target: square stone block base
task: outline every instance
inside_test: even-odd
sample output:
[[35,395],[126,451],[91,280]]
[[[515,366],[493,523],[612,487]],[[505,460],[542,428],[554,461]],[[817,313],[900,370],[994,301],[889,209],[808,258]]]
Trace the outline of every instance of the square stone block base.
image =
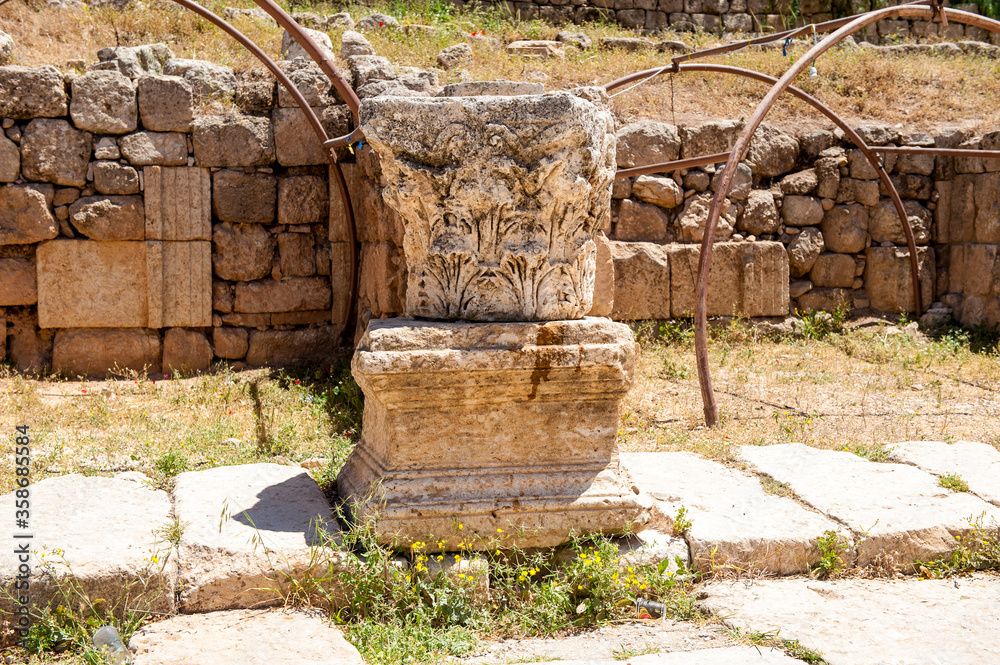
[[645,522],[648,512],[620,478],[617,448],[618,406],[631,382],[638,348],[628,327],[601,317],[576,320],[529,323],[454,323],[394,319],[372,320],[355,354],[351,368],[366,397],[362,437],[337,479],[338,490],[357,522],[373,521],[382,541],[404,547],[420,540],[433,550],[482,549],[497,547],[547,547],[566,542],[571,534],[614,532]]

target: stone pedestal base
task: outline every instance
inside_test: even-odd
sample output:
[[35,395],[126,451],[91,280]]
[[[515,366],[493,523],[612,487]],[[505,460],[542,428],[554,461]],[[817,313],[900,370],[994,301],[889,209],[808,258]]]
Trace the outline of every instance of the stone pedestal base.
[[630,523],[638,525],[646,518],[637,496],[621,482],[616,442],[619,403],[630,385],[638,348],[627,326],[600,318],[538,323],[457,323],[391,319],[372,321],[354,356],[352,370],[366,397],[362,438],[337,479],[338,490],[359,522],[374,519],[381,540],[404,547],[418,540],[437,550],[557,546],[571,535],[618,531]]

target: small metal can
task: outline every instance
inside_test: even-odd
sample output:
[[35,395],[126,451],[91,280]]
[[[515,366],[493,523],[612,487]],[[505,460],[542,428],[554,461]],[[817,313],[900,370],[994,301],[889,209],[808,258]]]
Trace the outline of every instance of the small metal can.
[[664,603],[649,600],[642,598],[636,598],[636,604],[637,616],[641,619],[664,619],[666,614],[666,607]]

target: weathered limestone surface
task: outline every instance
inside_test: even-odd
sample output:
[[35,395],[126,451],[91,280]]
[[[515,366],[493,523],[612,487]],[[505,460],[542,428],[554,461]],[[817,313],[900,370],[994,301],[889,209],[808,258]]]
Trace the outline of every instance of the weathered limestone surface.
[[946,555],[958,547],[955,535],[962,535],[969,530],[968,517],[986,512],[988,519],[1000,519],[1000,510],[971,495],[951,492],[939,486],[932,475],[907,465],[872,462],[848,452],[813,449],[802,444],[782,444],[762,447],[742,446],[739,455],[756,470],[788,485],[808,504],[847,525],[859,536],[866,534],[857,544],[857,564],[864,567],[881,556],[891,557],[897,565],[908,566],[917,560],[929,560]]
[[[146,483],[116,478],[88,477],[72,474],[33,482],[31,488],[31,509],[39,518],[31,521],[33,539],[26,541],[36,553],[31,558],[30,598],[33,605],[43,607],[52,602],[74,603],[79,601],[73,596],[65,600],[59,596],[58,583],[65,585],[71,569],[83,590],[92,599],[104,598],[110,607],[127,599],[129,609],[173,612],[176,580],[176,554],[156,531],[169,525],[171,514],[170,500],[166,492],[153,489]],[[0,589],[10,590],[19,564],[13,542],[0,555]],[[11,516],[15,510],[15,494],[0,496],[0,507]],[[1,593],[0,608],[5,614],[13,609],[6,593]],[[65,552],[61,556],[55,553],[57,549]],[[113,517],[108,511],[113,505]]]
[[245,359],[249,365],[278,367],[289,366],[298,363],[320,363],[327,362],[333,358],[337,349],[339,332],[334,331],[331,327],[316,327],[296,330],[251,330]]
[[[318,165],[329,163],[326,153],[302,110],[297,107],[275,109],[273,117],[273,126],[275,153],[278,163],[284,166]],[[351,113],[345,105],[340,105],[313,109],[329,138],[346,135],[350,129]]]
[[781,638],[799,640],[802,646],[818,651],[830,665],[869,665],[873,663],[891,663],[905,665],[936,663],[976,664],[995,661],[1000,630],[995,610],[1000,583],[995,576],[977,575],[970,577],[942,580],[838,580],[834,582],[794,579],[763,580],[748,586],[745,582],[715,582],[706,587],[707,599],[701,602],[702,607],[726,617],[726,621],[745,630],[764,633],[779,630]]
[[[440,96],[444,97],[461,96],[504,96],[544,94],[544,85],[537,82],[521,81],[497,80],[495,81],[469,81],[454,83],[444,86]],[[471,55],[471,47],[468,54]]]
[[980,497],[996,505],[1000,505],[1000,453],[994,447],[984,443],[964,441],[960,441],[950,444],[942,442],[920,441],[909,441],[893,445],[892,454],[894,458],[916,466],[935,475],[958,474],[969,485],[969,489]]
[[236,285],[234,311],[239,312],[284,312],[329,309],[331,304],[331,288],[327,279],[320,277],[288,278],[280,281],[269,279],[252,282],[241,282]]
[[62,73],[53,66],[45,66],[34,68],[19,66],[0,67],[0,117],[16,119],[53,118],[67,115],[68,101]]
[[74,123],[78,129],[101,134],[121,134],[136,130],[138,118],[135,83],[117,71],[105,70],[88,72],[75,78],[72,83],[72,93],[70,107],[70,114]]
[[209,169],[184,167],[176,168],[152,166],[143,169],[145,189],[145,239],[150,240],[210,240],[212,232],[211,217],[211,175]]
[[25,179],[67,186],[82,187],[86,186],[86,177],[92,146],[92,134],[77,130],[69,122],[59,119],[35,119],[28,123],[21,140],[21,169]]
[[670,253],[668,248],[654,243],[631,243],[612,241],[610,246],[614,264],[614,296],[611,317],[616,320],[636,320],[656,318],[670,318]]
[[165,332],[163,343],[163,356],[162,365],[163,371],[169,373],[174,371],[187,372],[201,372],[209,369],[214,355],[210,344],[204,334],[200,332],[178,328],[171,328]]
[[146,251],[143,242],[104,242],[58,239],[38,245],[37,254],[39,302],[39,325],[43,328],[137,328],[148,327]]
[[138,109],[142,124],[147,129],[159,132],[189,132],[193,121],[193,91],[191,85],[181,77],[173,76],[144,76],[137,81],[137,93]]
[[37,302],[36,272],[34,262],[28,259],[12,258],[0,258],[0,307],[32,305]]
[[225,223],[216,224],[213,231],[214,247],[213,261],[215,274],[222,279],[237,281],[250,281],[264,278],[271,273],[275,244],[273,237],[265,228],[259,225],[240,225]]
[[110,241],[143,240],[145,231],[145,220],[142,196],[96,196],[80,198],[69,207],[70,219],[75,229],[88,238],[98,241]]
[[185,242],[101,242],[81,240],[59,239],[40,245],[37,251],[39,302],[39,325],[44,328],[155,328],[173,326],[203,327],[211,325],[211,243],[203,241]]
[[118,142],[122,155],[134,166],[185,166],[188,161],[187,135],[177,132],[159,132],[141,131],[121,137]]
[[311,571],[325,570],[323,557],[310,561],[310,547],[321,543],[327,537],[339,538],[339,529],[322,491],[304,469],[274,464],[252,464],[183,473],[177,476],[173,494],[175,516],[185,527],[178,546],[180,607],[184,612],[199,612],[280,604],[279,589],[285,574],[300,579]]
[[654,524],[668,531],[673,528],[674,516],[682,505],[693,524],[686,534],[695,569],[708,570],[715,565],[731,565],[743,570],[763,571],[779,575],[805,572],[822,557],[816,541],[828,530],[840,530],[836,523],[801,507],[794,500],[766,494],[757,479],[690,453],[682,452],[621,454],[621,464],[633,483],[653,500]]
[[285,663],[365,665],[355,646],[346,641],[340,629],[331,626],[323,611],[283,610],[229,610],[204,614],[175,616],[164,621],[148,624],[135,633],[129,643],[134,665],[201,665],[209,660],[213,665],[245,665],[249,663],[271,663],[276,665]]
[[[774,242],[734,243],[717,242],[713,249],[707,305],[708,315],[734,316],[787,316],[789,307],[788,280],[789,263],[787,254],[782,244]],[[673,245],[670,249],[671,292],[670,309],[673,318],[689,317],[693,314],[696,300],[695,296],[700,246]]]
[[200,116],[192,123],[192,136],[195,158],[199,167],[229,167],[266,166],[274,160],[274,138],[270,119],[246,116]]
[[140,181],[138,173],[134,168],[109,160],[104,160],[93,163],[94,186],[98,193],[109,195],[131,195],[140,193]]
[[214,187],[212,202],[215,214],[222,222],[245,223],[268,223],[274,220],[276,212],[277,190],[277,176],[265,173],[245,173],[241,171],[227,169],[216,172],[213,177]]
[[13,182],[19,177],[20,169],[20,152],[18,147],[14,142],[9,140],[6,136],[0,135],[0,183]]
[[[617,405],[631,381],[637,348],[628,327],[601,318],[542,323],[434,323],[403,319],[372,320],[355,355],[351,370],[366,396],[363,438],[338,477],[340,496],[349,497],[359,518],[378,517],[376,529],[384,540],[444,542],[443,550],[454,550],[460,540],[481,547],[515,543],[521,547],[549,546],[564,542],[571,528],[580,533],[620,530],[628,521],[644,522],[636,497],[620,483],[616,453]],[[456,515],[465,527],[457,530]]]
[[[795,665],[802,662],[787,655],[778,648],[743,646],[724,647],[701,649],[685,652],[654,653],[628,658],[628,663],[634,665]],[[554,661],[546,659],[537,661],[532,665],[547,663],[553,665],[615,665],[622,660],[610,658],[605,659],[559,660]]]
[[98,378],[122,374],[126,369],[138,372],[159,373],[161,366],[161,351],[159,337],[154,331],[132,328],[128,329],[92,329],[58,330],[55,335],[52,356],[52,370],[67,376],[83,376]]
[[596,254],[595,285],[594,290],[593,304],[588,316],[603,317],[610,316],[613,309],[615,290],[615,266],[610,243],[603,233],[599,233],[595,236]]
[[308,175],[291,175],[279,178],[277,193],[277,220],[279,224],[308,224],[325,222],[330,211],[328,190],[329,186],[325,178]]
[[[866,253],[865,285],[873,308],[888,312],[911,312],[915,311],[909,251],[906,247],[886,246],[888,247],[869,247]],[[917,247],[917,254],[920,267],[920,279],[923,307],[926,311],[934,301],[936,277],[934,249],[929,247]]]
[[427,98],[375,98],[363,100],[361,120],[368,140],[380,156],[383,175],[390,185],[385,191],[387,202],[402,214],[406,228],[404,244],[408,273],[406,312],[409,316],[513,321],[571,319],[583,316],[592,306],[595,252],[592,238],[609,208],[611,183],[615,169],[613,120],[607,108],[565,91],[543,96]]
[[149,327],[206,327],[212,325],[212,268],[211,243],[206,241],[176,242],[163,242],[147,241],[147,267]]
[[56,237],[59,232],[59,227],[49,208],[44,194],[32,187],[15,185],[0,186],[0,245],[21,244],[29,244]]

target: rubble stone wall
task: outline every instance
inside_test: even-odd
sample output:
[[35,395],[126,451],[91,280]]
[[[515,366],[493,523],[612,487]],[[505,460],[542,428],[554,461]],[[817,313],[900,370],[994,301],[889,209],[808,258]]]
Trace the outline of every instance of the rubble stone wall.
[[[795,136],[765,124],[760,128],[736,174],[718,230],[710,278],[709,315],[768,317],[813,310],[870,309],[891,313],[914,312],[909,255],[899,218],[876,172],[860,152],[837,131],[819,130]],[[923,309],[949,310],[963,325],[1000,325],[1000,160],[887,154],[884,164],[903,201],[916,237],[922,280]],[[593,314],[624,320],[681,318],[693,315],[694,285],[703,231],[718,174],[713,166],[678,172],[615,180],[611,215],[605,219],[598,245],[598,272]],[[361,311],[377,317],[401,314],[406,297],[400,223],[378,195],[377,164],[368,155],[363,161],[366,215],[383,221],[366,226],[376,234],[363,239]],[[742,129],[741,122],[722,120],[687,127],[643,120],[618,128],[617,163],[624,168],[728,151]],[[950,127],[930,134],[903,134],[892,126],[871,125],[857,128],[867,144],[992,149],[1000,146],[1000,131],[978,135]]]
[[[326,159],[304,116],[287,94],[277,94],[274,80],[197,61],[167,59],[148,71],[156,53],[140,53],[143,66],[129,70],[127,57],[109,58],[113,66],[74,77],[51,67],[0,67],[0,354],[21,370],[100,375],[112,367],[168,373],[175,369],[202,370],[218,359],[258,366],[323,360],[334,355],[346,306],[350,253],[342,225],[330,225],[330,181]],[[332,137],[350,131],[349,110],[306,68],[287,67]]]
[[[326,361],[334,355],[347,309],[351,258],[347,213],[304,116],[272,79],[197,62],[167,59],[158,72],[129,75],[120,58],[115,67],[68,77],[52,67],[0,67],[0,357],[22,370],[101,375],[111,368],[160,371],[205,369],[218,360],[254,366]],[[908,254],[897,215],[869,163],[832,130],[795,135],[764,125],[737,174],[721,221],[711,277],[709,309],[712,315],[783,316],[796,310],[870,307],[888,312],[913,311]],[[692,313],[699,247],[717,170],[708,166],[675,173],[617,180],[598,244],[594,314],[625,320],[686,317]],[[938,301],[966,325],[1000,324],[1000,159],[887,156],[886,165],[903,198],[920,247],[925,310]],[[355,211],[361,262],[357,331],[363,331],[369,319],[402,314],[406,285],[402,222],[384,202],[378,160],[367,145],[341,156]],[[687,127],[640,120],[617,129],[618,168],[727,151],[742,128],[738,121],[715,121]],[[892,126],[867,126],[858,130],[869,144],[998,149],[1000,131],[977,135],[958,129],[942,129],[930,134],[902,134]],[[290,62],[287,69],[334,137],[351,130],[350,114],[315,67]],[[353,62],[350,74],[358,83],[406,86],[415,95],[441,92],[415,74],[373,73]]]
[[[716,33],[754,33],[782,31],[794,27],[829,21],[835,18],[862,13],[878,7],[902,2],[876,3],[874,7],[869,0],[710,0],[509,0],[500,2],[493,3],[505,5],[508,11],[525,20],[539,18],[558,25],[603,20],[615,21],[623,26],[648,33],[668,29],[676,31],[700,31]],[[928,21],[891,19],[880,21],[860,32],[860,36],[873,43],[904,38],[939,37],[949,41],[969,40],[988,41],[988,32],[980,28],[953,23],[943,27]],[[954,8],[979,13],[978,4],[952,4]]]

